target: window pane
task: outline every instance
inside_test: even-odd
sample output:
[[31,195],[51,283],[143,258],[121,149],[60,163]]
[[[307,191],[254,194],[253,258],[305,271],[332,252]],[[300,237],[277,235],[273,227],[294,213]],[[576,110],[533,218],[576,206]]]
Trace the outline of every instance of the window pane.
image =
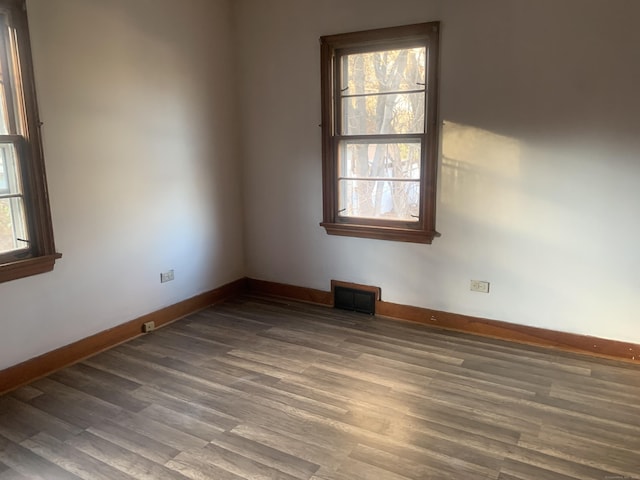
[[12,102],[10,92],[15,89],[11,87],[13,77],[11,69],[11,63],[13,60],[13,56],[7,41],[7,36],[9,29],[7,24],[8,20],[6,15],[0,13],[0,134],[17,133],[11,131],[10,115],[13,110],[11,103]]
[[5,161],[0,155],[0,194],[7,193],[9,192],[9,184],[8,180],[7,169],[5,165]]
[[0,143],[0,254],[28,247],[27,236],[26,220],[19,165],[16,149],[14,143]]
[[4,83],[0,83],[0,134],[6,134],[10,133],[9,130],[9,124],[7,108],[6,97]]
[[19,197],[17,198],[10,198],[0,199],[0,253],[6,253],[15,250],[26,248],[30,245],[23,240],[28,240],[27,235],[26,223],[23,199]]
[[424,122],[425,92],[415,93],[387,94],[372,96],[360,96],[343,98],[342,102],[343,116],[343,134],[348,135],[370,134],[419,133],[424,133]]
[[339,194],[340,216],[384,219],[389,220],[418,221],[420,197],[420,181],[368,180],[349,180],[343,179],[338,182]]
[[346,55],[342,57],[342,78],[343,82],[342,91],[343,95],[365,94],[413,90],[424,88],[425,80],[426,47],[390,50]]
[[19,165],[17,161],[16,149],[13,143],[0,143],[0,194],[18,194],[22,193]]
[[421,171],[421,141],[383,142],[376,143],[350,140],[342,140],[339,146],[339,176],[353,178],[382,178],[405,179],[420,179]]

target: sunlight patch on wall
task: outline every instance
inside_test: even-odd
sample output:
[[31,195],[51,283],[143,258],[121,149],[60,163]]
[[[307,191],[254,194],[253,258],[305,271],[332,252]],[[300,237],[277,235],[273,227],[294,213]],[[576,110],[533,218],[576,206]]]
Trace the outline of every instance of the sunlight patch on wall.
[[[445,121],[443,127],[442,165],[441,172],[440,200],[442,204],[461,213],[474,215],[481,214],[484,219],[488,213],[490,216],[497,215],[502,218],[509,218],[515,207],[511,202],[516,199],[512,183],[518,180],[520,173],[521,146],[518,140],[481,129],[452,122]],[[486,207],[491,207],[491,211],[486,211]]]

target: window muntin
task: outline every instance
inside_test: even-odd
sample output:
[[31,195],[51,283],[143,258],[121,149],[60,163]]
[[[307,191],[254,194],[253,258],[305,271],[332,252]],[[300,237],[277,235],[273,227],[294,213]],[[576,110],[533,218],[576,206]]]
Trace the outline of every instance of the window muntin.
[[38,116],[33,77],[25,0],[0,0],[0,282],[11,280],[50,271],[59,255],[55,251],[40,134],[40,122]]
[[330,234],[430,243],[435,235],[435,189],[437,158],[437,94],[438,22],[322,37],[323,157],[324,226]]

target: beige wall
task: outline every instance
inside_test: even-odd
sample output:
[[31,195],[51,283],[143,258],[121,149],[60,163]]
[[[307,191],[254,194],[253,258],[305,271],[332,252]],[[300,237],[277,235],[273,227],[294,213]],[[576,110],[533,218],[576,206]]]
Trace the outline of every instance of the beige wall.
[[[422,0],[239,0],[236,4],[239,28],[243,137],[247,274],[253,277],[327,290],[331,278],[381,286],[384,300],[601,337],[640,342],[640,252],[640,94],[640,63],[638,59],[640,3],[630,0]],[[320,35],[433,20],[442,20],[441,116],[443,127],[437,228],[443,235],[430,246],[327,236],[321,226],[320,116],[318,39]],[[487,295],[468,291],[471,278],[491,281],[491,293]]]
[[[331,278],[381,286],[384,300],[639,343],[640,279],[640,160],[639,31],[640,2],[629,0],[237,0],[165,0],[27,0],[57,246],[64,256],[52,273],[0,285],[0,369],[244,276],[327,289]],[[442,20],[441,118],[444,126],[437,226],[443,237],[430,246],[327,236],[321,226],[319,35],[432,20]],[[469,292],[470,278],[491,281],[490,295]],[[158,273],[174,267],[177,280],[161,286]]]
[[[230,36],[230,6],[226,0],[189,0],[180,2],[159,0],[27,0],[30,23],[53,218],[58,250],[64,255],[52,273],[0,285],[0,369],[213,288],[243,276],[240,170],[235,141],[236,129]],[[159,273],[174,268],[176,281],[160,285]]]

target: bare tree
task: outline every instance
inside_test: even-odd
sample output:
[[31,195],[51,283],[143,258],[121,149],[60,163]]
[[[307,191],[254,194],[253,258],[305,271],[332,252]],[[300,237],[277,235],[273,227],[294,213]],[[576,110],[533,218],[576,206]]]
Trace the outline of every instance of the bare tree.
[[[343,68],[344,78],[348,79],[348,84],[344,87],[348,94],[344,117],[346,133],[367,134],[387,134],[420,132],[424,124],[424,95],[403,92],[414,92],[424,84],[424,49],[403,49],[350,55],[344,58]],[[361,143],[352,146],[352,175],[361,178],[402,178],[410,175],[411,166],[406,164],[412,155],[407,150],[407,145],[400,143]],[[353,213],[365,216],[380,216],[389,212],[393,216],[407,216],[409,197],[407,193],[410,183],[387,181],[356,182],[353,191],[345,194],[354,200]],[[391,210],[383,210],[385,198],[392,203]]]

